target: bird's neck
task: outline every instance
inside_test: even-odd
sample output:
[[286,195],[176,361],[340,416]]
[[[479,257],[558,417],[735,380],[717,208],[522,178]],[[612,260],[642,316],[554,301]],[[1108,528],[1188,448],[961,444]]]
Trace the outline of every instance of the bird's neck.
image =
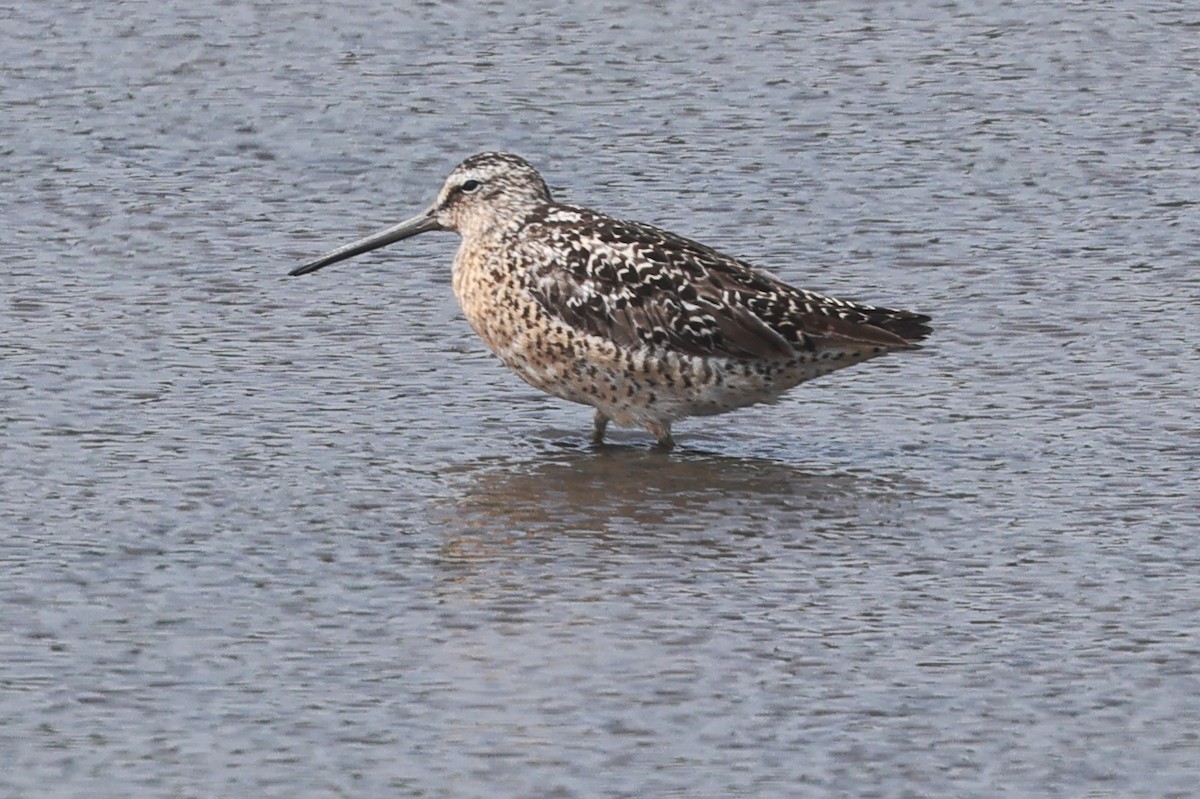
[[504,214],[490,214],[473,217],[463,221],[458,230],[463,239],[464,246],[473,249],[495,247],[519,235],[521,230],[532,220],[544,212],[543,206],[531,205],[527,206],[506,208]]

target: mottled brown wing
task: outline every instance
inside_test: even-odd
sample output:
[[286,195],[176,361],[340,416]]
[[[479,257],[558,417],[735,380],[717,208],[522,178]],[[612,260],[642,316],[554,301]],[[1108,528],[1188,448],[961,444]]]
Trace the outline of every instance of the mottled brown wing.
[[561,207],[549,208],[543,219],[525,229],[517,256],[526,266],[526,285],[546,310],[574,327],[628,347],[643,344],[672,348],[690,354],[750,358],[788,358],[802,351],[864,343],[889,349],[911,346],[910,337],[888,330],[885,321],[899,314],[917,319],[920,326],[927,317],[841,301],[787,286],[769,274],[698,243],[650,226],[618,220],[581,209]]

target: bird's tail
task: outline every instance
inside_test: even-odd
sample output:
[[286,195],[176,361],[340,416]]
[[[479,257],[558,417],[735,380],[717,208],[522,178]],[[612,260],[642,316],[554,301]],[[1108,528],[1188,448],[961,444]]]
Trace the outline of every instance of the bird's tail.
[[866,312],[870,324],[887,331],[903,339],[908,343],[914,345],[921,341],[930,335],[932,331],[930,316],[910,311],[879,308],[874,308]]

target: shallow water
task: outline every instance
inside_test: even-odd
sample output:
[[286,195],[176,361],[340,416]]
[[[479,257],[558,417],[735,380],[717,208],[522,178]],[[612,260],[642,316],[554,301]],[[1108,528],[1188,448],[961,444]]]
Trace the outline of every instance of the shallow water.
[[[1196,513],[1200,160],[1200,15],[1187,3],[987,4],[761,3],[732,14],[713,8],[494,4],[478,9],[373,3],[346,12],[306,4],[27,4],[5,14],[0,126],[7,277],[0,286],[0,560],[0,794],[59,796],[1191,796],[1200,777],[1200,587]],[[677,425],[678,451],[657,454],[639,431],[617,431],[612,447],[589,448],[590,412],[535,393],[495,364],[461,319],[448,286],[453,236],[426,236],[301,279],[283,278],[298,262],[423,208],[457,160],[482,149],[509,149],[532,159],[561,198],[668,227],[749,259],[806,288],[932,313],[938,329],[926,350],[873,362],[801,387],[775,406]]]

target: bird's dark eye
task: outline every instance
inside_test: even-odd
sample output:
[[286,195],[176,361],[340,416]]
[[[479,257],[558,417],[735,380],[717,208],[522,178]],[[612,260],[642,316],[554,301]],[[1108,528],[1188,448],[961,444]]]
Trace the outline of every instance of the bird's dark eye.
[[461,192],[465,194],[469,194],[478,190],[482,185],[480,181],[471,179],[462,183],[460,187]]

